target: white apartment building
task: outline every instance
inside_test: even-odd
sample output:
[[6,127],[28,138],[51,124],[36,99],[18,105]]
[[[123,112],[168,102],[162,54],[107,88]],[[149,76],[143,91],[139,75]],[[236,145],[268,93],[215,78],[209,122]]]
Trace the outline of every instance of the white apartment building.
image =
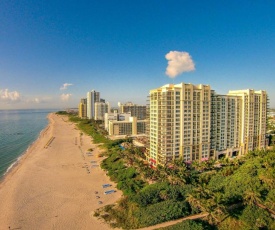
[[100,93],[95,91],[96,90],[92,90],[92,91],[87,93],[87,118],[90,119],[94,119],[95,115],[95,102],[99,102],[100,100]]

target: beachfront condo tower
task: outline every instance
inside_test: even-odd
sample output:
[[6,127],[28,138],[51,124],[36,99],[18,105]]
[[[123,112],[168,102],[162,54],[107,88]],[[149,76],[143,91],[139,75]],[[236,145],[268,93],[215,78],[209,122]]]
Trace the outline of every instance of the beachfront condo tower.
[[79,114],[78,114],[80,118],[87,118],[87,98],[83,98],[80,100],[79,107]]
[[222,95],[216,94],[215,90],[212,90],[211,97],[211,156],[218,158],[226,156],[231,157],[235,156],[239,154],[241,141],[240,139],[241,125],[241,104],[242,102],[240,97],[231,95]]
[[241,100],[240,112],[241,110],[240,125],[241,127],[239,135],[240,135],[240,154],[244,154],[248,152],[248,151],[252,151],[256,149],[264,149],[266,145],[266,134],[267,128],[266,130],[267,118],[267,95],[266,91],[262,90],[256,91],[252,89],[245,90],[230,90],[228,95],[239,96]]
[[149,109],[148,124],[149,130],[148,145],[146,153],[147,159],[152,168],[158,165],[166,165],[173,160],[181,158],[186,162],[190,162],[196,160],[202,161],[210,158],[229,157],[233,157],[239,155],[243,155],[250,151],[258,149],[265,149],[266,142],[267,100],[267,92],[262,90],[256,91],[251,89],[245,90],[229,91],[228,95],[219,95],[207,85],[195,85],[182,83],[180,84],[168,84],[156,89],[150,90],[149,101]]
[[146,150],[147,158],[152,168],[160,164],[163,166],[172,161],[181,157],[184,161],[189,162],[195,160],[207,160],[210,156],[210,131],[211,93],[211,89],[209,85],[196,85],[182,83],[178,84],[168,84],[156,89],[150,90],[149,127],[149,149]]
[[97,91],[93,90],[87,93],[87,118],[90,119],[94,119],[95,115],[95,103],[100,101],[100,92],[95,92]]

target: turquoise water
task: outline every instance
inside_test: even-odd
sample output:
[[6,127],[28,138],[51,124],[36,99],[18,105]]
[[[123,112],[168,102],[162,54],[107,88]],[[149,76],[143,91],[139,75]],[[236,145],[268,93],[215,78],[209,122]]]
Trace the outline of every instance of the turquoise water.
[[42,130],[47,126],[48,122],[47,115],[53,110],[0,110],[0,180],[3,176],[12,166],[19,158],[37,138]]

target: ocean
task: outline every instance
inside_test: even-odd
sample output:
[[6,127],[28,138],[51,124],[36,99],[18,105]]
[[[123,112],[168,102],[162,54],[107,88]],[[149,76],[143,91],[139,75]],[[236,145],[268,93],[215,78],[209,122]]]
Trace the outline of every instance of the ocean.
[[0,110],[0,180],[11,168],[20,158],[20,157],[28,148],[38,137],[41,131],[47,126],[48,122],[47,115],[54,110]]

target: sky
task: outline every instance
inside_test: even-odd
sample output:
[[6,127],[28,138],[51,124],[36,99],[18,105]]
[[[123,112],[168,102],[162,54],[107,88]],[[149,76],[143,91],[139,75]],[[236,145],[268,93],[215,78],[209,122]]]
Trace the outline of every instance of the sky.
[[252,89],[259,90],[266,90],[270,99],[270,107],[275,109],[275,1],[269,0],[264,1],[238,0],[224,1],[138,0],[91,0],[83,1],[43,0],[39,1],[29,0],[0,0],[0,109],[22,109],[53,108],[62,109],[77,106],[81,98],[86,97],[87,92],[93,90],[99,91],[101,96],[115,108],[118,102],[124,103],[130,101],[137,104],[145,104],[149,91],[169,83],[186,83],[210,85],[218,94],[226,94],[230,90]]

